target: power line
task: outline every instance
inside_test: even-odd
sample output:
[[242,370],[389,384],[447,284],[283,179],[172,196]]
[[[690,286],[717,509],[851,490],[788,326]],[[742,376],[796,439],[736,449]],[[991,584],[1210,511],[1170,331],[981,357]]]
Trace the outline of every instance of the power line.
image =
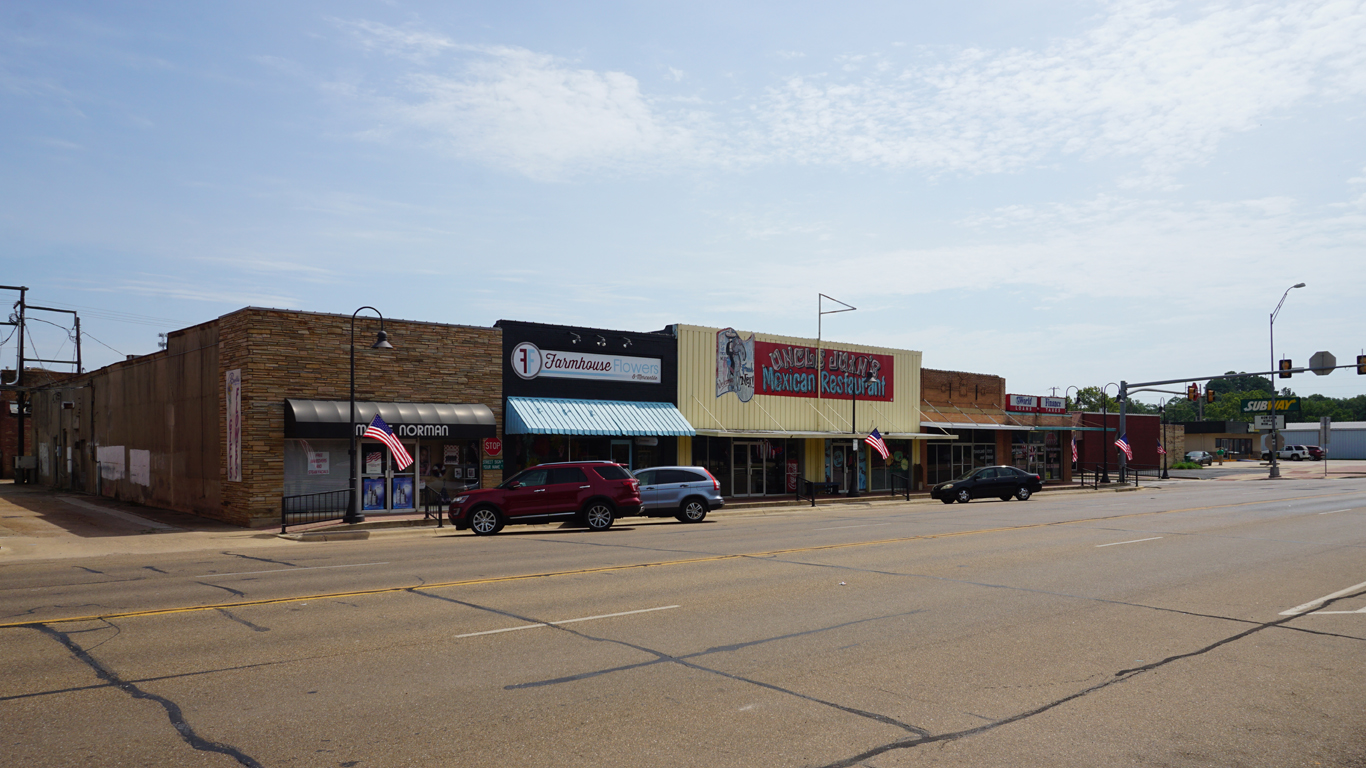
[[89,334],[88,332],[83,331],[81,335],[83,337],[94,341],[124,357],[127,357],[123,353]]

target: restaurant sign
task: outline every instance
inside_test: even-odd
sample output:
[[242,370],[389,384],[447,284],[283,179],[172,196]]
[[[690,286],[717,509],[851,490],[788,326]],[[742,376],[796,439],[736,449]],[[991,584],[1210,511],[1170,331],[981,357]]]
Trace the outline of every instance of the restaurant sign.
[[747,339],[728,327],[717,333],[717,397],[733,391],[742,402],[748,402],[754,394],[791,397],[855,397],[866,400],[889,402],[894,398],[894,357],[888,355],[829,349],[817,351],[814,347],[757,341],[752,333]]
[[1274,413],[1301,412],[1300,397],[1277,397],[1275,398],[1245,398],[1241,400],[1241,413],[1250,415]]

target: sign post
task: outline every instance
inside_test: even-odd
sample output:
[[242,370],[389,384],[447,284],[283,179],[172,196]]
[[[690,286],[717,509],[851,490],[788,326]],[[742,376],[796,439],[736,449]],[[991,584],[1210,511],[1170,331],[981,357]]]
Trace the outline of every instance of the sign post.
[[1328,460],[1329,447],[1331,439],[1331,417],[1327,416],[1323,416],[1320,420],[1319,433],[1319,444],[1323,452],[1324,477],[1327,478],[1328,470],[1327,464]]

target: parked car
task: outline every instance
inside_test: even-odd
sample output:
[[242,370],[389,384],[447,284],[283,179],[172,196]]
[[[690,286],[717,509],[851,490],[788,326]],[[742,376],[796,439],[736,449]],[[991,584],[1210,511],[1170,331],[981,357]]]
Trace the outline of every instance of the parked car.
[[1325,452],[1320,446],[1314,445],[1305,446],[1311,460],[1323,460],[1325,457]]
[[1211,465],[1214,459],[1213,455],[1205,451],[1191,451],[1186,453],[1184,460],[1206,466]]
[[524,470],[495,488],[466,491],[453,499],[449,509],[449,518],[458,530],[468,528],[478,535],[493,535],[509,524],[530,524],[564,520],[577,521],[595,531],[608,530],[618,516],[639,514],[641,506],[638,481],[622,466],[606,460],[544,464]]
[[718,481],[703,467],[674,466],[670,467],[657,467],[639,470],[634,473],[640,484],[640,495],[643,515],[654,517],[675,516],[681,523],[700,523],[710,510],[720,508],[725,503],[720,493]]
[[948,504],[955,502],[966,503],[975,498],[996,497],[1004,501],[1014,498],[1024,501],[1042,488],[1041,476],[1010,466],[993,466],[971,470],[955,480],[933,486],[930,496]]

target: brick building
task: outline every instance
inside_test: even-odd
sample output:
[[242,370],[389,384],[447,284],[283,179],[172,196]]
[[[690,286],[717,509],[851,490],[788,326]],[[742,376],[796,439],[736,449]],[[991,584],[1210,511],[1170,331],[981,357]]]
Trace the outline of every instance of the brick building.
[[1007,394],[1005,378],[995,375],[931,369],[921,369],[921,426],[927,431],[938,431],[952,440],[930,440],[926,445],[917,478],[926,487],[955,478],[974,468],[993,465],[1010,465],[1038,474],[1049,482],[1071,482],[1070,440],[1074,425],[1061,399]]
[[[347,489],[349,480],[349,355],[353,320],[350,316],[248,307],[205,323],[170,333],[165,351],[126,360],[34,393],[34,441],[42,483],[184,511],[244,526],[278,525],[282,496]],[[415,509],[424,493],[501,483],[501,456],[486,456],[481,438],[497,436],[502,428],[501,333],[500,329],[384,319],[392,350],[371,349],[382,323],[371,314],[355,318],[357,423],[368,424],[377,413],[390,425],[416,461],[401,470],[381,442],[360,441],[359,483],[365,508],[375,512]]]

